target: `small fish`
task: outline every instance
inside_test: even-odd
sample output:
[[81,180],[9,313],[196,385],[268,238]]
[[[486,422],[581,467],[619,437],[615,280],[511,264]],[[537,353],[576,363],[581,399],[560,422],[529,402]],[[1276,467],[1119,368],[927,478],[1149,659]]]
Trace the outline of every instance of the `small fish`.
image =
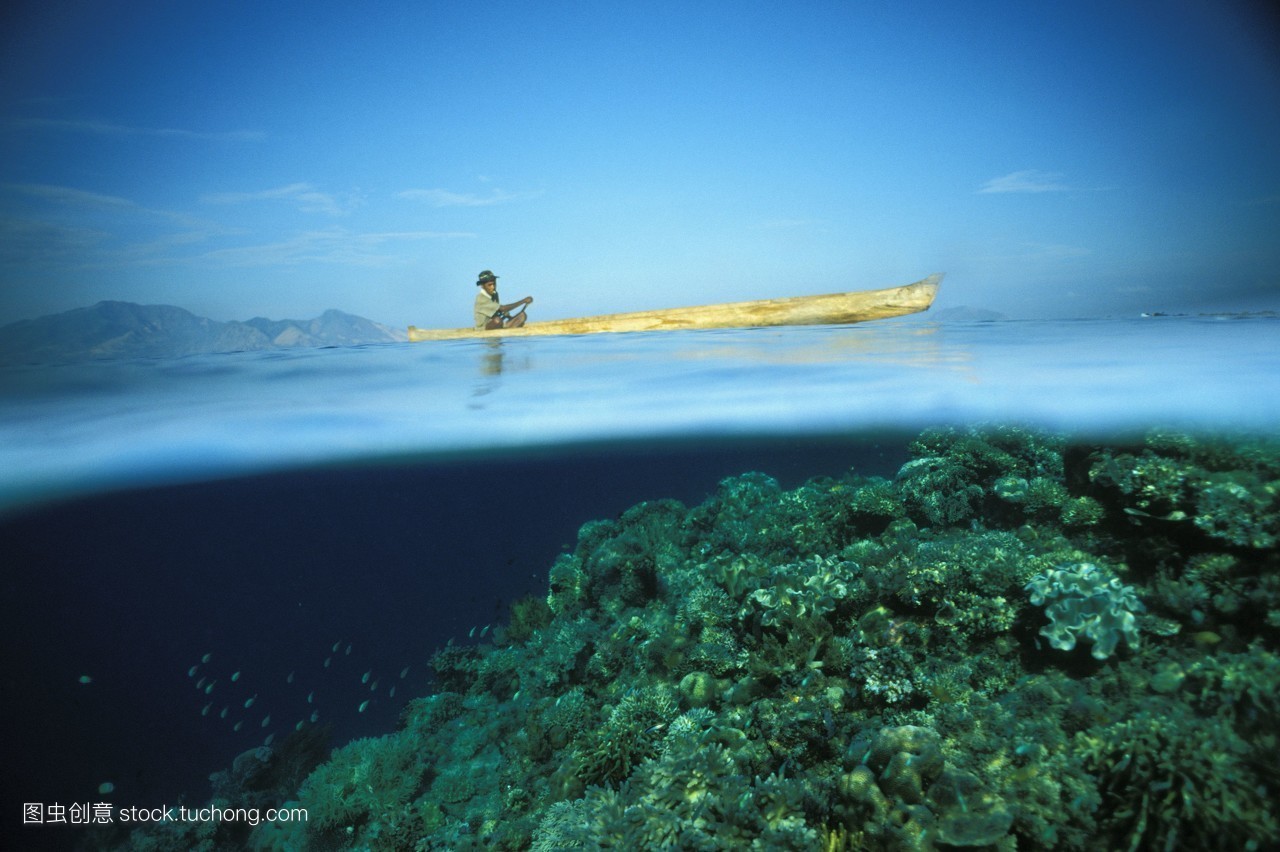
[[238,732],[242,729],[243,721],[241,720],[236,723],[233,727],[233,731]]
[[470,638],[474,638],[476,629],[476,626],[473,626],[469,632],[468,637]]
[[339,640],[332,645],[331,650],[334,654],[338,651],[341,645],[341,641]]
[[207,678],[203,676],[195,683],[195,688],[199,689],[203,689],[207,679]]
[[369,700],[365,700],[359,705],[358,710],[359,713],[363,713],[368,706],[370,702]]
[[208,715],[212,705],[211,702],[203,706],[201,713],[202,716],[206,716]]
[[407,666],[401,670],[399,677],[403,679],[406,677],[411,667]]
[[265,738],[263,742],[264,746],[270,746],[274,739],[275,735],[276,734],[272,733]]
[[241,672],[238,670],[232,674],[230,678],[231,682],[237,682],[241,676]]
[[295,726],[295,731],[301,731],[303,727],[305,720],[299,720]]
[[209,663],[211,659],[211,653],[206,653],[201,657],[201,662],[205,664]]
[[647,735],[658,732],[666,726],[665,722],[652,725],[646,729],[645,728],[644,734]]
[[212,681],[205,687],[204,691],[206,695],[211,694],[216,683],[216,681]]
[[379,681],[375,679],[370,685],[370,691],[376,691],[378,687]]
[[361,679],[361,684],[366,684],[368,683],[372,673],[372,669],[364,673]]
[[295,672],[291,671],[285,680],[289,684],[293,684],[295,680]]
[[480,632],[480,637],[484,637],[488,631],[491,625],[487,623]]
[[198,669],[198,665],[194,665],[188,669],[188,677],[194,677]]
[[256,694],[244,702],[243,707],[246,709],[250,708],[256,700],[257,696]]
[[332,661],[332,657],[327,657],[323,664],[324,668],[330,668]]
[[350,655],[352,651],[352,645],[348,644],[345,649],[345,655]]
[[314,703],[314,690],[308,694],[307,699],[308,704]]
[[104,782],[99,785],[98,789],[99,795],[108,795],[114,792],[115,786],[112,782]]
[[264,717],[260,724],[260,727],[265,728],[270,724],[271,717],[268,713],[268,715]]
[[78,677],[78,682],[82,685],[87,685],[93,683],[93,678],[88,675],[82,675]]
[[229,711],[229,707],[224,706],[219,714],[221,719],[226,719]]
[[318,711],[313,711],[309,718],[310,722],[315,723],[319,720],[319,715]]
[[388,697],[394,697],[396,692],[396,687],[394,684],[389,690]]

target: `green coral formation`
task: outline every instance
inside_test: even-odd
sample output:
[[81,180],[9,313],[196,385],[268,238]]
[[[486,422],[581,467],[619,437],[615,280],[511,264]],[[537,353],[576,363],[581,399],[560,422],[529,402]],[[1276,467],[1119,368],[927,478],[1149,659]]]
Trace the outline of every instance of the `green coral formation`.
[[1053,648],[1071,651],[1079,638],[1088,639],[1092,645],[1092,656],[1100,660],[1108,658],[1115,650],[1118,642],[1122,637],[1132,649],[1138,647],[1138,632],[1134,613],[1145,610],[1131,586],[1125,586],[1114,576],[1108,578],[1095,564],[1083,563],[1051,570],[1034,578],[1027,585],[1033,605],[1049,604],[1045,610],[1052,623],[1041,630]]
[[[1159,431],[1125,447],[1089,445],[1023,428],[930,430],[911,443],[911,459],[892,480],[849,473],[786,489],[759,472],[731,478],[696,508],[667,500],[640,504],[616,519],[583,525],[575,548],[550,567],[546,602],[523,600],[488,644],[443,647],[433,660],[439,692],[410,704],[399,732],[341,747],[303,783],[300,798],[313,816],[288,849],[629,849],[928,850],[967,847],[1002,849],[1262,849],[1280,846],[1280,555],[1276,548],[1280,446],[1263,440],[1216,441]],[[263,826],[254,837],[266,845],[280,828]]]
[[1228,547],[1259,550],[1273,548],[1280,537],[1280,462],[1269,440],[1196,440],[1178,433],[1160,431],[1149,434],[1142,446],[1099,451],[1088,470],[1089,479],[1106,491],[1137,525],[1178,527],[1177,536],[1188,537],[1200,533]]

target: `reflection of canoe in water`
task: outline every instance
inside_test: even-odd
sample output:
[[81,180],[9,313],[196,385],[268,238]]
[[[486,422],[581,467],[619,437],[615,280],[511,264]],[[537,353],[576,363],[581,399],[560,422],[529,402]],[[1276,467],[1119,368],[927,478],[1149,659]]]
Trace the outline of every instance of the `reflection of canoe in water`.
[[408,326],[409,341],[445,340],[458,338],[588,334],[592,333],[843,324],[900,316],[927,310],[933,302],[942,276],[940,272],[916,283],[893,288],[801,297],[762,300],[616,314],[528,323],[522,328],[489,330],[469,328],[451,329],[424,329]]

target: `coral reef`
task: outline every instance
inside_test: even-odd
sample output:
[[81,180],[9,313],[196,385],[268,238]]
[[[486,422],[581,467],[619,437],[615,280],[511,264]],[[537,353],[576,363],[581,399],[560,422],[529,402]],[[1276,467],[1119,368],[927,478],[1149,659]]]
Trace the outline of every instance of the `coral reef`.
[[507,625],[479,644],[441,648],[433,659],[438,692],[410,703],[398,732],[345,745],[310,774],[298,793],[312,820],[286,838],[280,826],[260,826],[251,840],[261,848],[452,849],[636,848],[825,850],[1278,848],[1280,775],[1280,518],[1280,448],[1262,439],[1216,440],[1155,430],[1136,444],[1100,446],[1020,428],[928,430],[911,444],[912,457],[892,480],[855,474],[818,478],[790,491],[760,472],[729,478],[699,507],[659,500],[581,527],[576,546],[550,566],[546,599],[516,602]]

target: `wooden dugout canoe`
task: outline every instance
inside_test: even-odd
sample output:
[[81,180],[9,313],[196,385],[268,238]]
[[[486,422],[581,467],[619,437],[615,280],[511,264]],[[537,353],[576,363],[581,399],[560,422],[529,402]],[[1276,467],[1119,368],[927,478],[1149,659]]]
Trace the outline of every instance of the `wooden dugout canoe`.
[[519,328],[486,330],[473,328],[425,329],[408,326],[408,340],[415,341],[494,337],[513,337],[647,331],[841,324],[847,324],[906,315],[927,310],[933,301],[943,275],[939,272],[913,284],[892,288],[790,298],[761,300],[533,322]]

